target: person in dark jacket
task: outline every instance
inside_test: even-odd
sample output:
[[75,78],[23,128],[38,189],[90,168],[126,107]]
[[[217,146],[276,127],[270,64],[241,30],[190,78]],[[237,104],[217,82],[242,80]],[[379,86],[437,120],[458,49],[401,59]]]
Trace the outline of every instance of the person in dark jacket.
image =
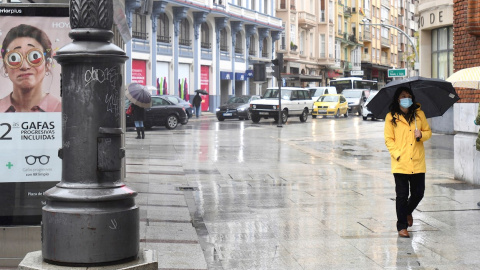
[[193,105],[195,108],[196,118],[199,118],[200,114],[201,106],[202,99],[199,93],[197,91],[197,93],[194,98],[193,101]]
[[136,139],[143,139],[145,138],[145,134],[144,132],[145,130],[143,122],[145,119],[145,109],[136,105],[132,103],[132,114],[137,133],[137,135]]

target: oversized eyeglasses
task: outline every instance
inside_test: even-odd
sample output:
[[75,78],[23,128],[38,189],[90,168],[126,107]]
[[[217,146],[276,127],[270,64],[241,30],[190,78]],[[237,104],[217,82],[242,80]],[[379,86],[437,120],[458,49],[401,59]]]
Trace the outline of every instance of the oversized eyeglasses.
[[15,50],[7,52],[4,58],[4,61],[7,66],[13,69],[17,69],[21,67],[25,59],[31,67],[37,67],[44,63],[44,58],[45,60],[44,54],[40,49],[36,48],[31,48],[24,56],[19,50]]
[[27,165],[34,165],[36,162],[38,160],[40,164],[45,165],[49,162],[49,159],[50,157],[46,155],[38,156],[36,156],[30,155],[25,157]]

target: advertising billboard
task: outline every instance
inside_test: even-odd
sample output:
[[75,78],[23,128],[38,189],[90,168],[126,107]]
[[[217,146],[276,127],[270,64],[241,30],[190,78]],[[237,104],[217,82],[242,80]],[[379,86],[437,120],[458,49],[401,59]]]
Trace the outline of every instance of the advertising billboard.
[[68,35],[70,28],[68,14],[68,6],[61,7],[29,6],[16,5],[0,7],[0,44],[1,48],[0,101],[0,225],[39,224],[41,220],[41,208],[45,203],[43,193],[60,181],[62,164],[57,152],[62,146],[62,123],[60,77],[61,67],[54,59],[56,52],[71,41]]

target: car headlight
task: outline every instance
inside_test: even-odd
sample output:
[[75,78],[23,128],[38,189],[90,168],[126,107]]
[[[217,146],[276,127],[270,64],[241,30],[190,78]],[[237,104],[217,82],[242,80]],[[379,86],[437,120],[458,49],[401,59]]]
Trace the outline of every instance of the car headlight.
[[331,105],[328,107],[332,109],[336,108],[336,105]]
[[238,111],[243,111],[247,108],[243,107],[240,107],[239,106]]
[[220,111],[220,108],[216,108],[216,111]]
[[252,104],[251,107],[254,109],[256,109],[256,105]]

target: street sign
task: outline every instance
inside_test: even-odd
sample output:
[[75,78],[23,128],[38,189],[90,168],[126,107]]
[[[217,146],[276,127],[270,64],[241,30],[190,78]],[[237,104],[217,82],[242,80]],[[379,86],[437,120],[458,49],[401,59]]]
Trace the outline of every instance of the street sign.
[[406,77],[406,69],[404,68],[402,69],[388,69],[388,77]]

